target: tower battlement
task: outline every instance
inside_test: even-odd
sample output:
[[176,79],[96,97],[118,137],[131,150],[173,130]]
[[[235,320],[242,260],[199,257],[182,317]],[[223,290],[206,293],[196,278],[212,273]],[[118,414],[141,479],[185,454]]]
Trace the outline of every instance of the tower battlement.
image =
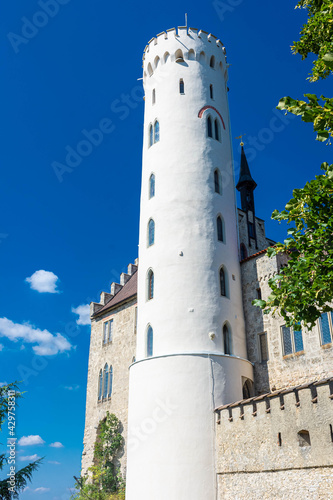
[[187,59],[208,64],[214,69],[220,69],[225,75],[225,79],[227,79],[227,73],[226,50],[222,41],[212,34],[205,31],[194,28],[181,27],[169,29],[158,34],[149,41],[144,50],[143,57],[144,81],[147,77],[152,76],[159,66],[162,66],[169,61],[186,63]]

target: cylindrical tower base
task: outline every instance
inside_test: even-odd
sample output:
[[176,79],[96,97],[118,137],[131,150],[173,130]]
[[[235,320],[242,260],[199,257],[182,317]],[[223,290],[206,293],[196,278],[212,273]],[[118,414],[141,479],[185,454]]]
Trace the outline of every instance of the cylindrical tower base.
[[[242,377],[252,379],[252,365],[246,360],[237,357],[204,353],[186,353],[151,358],[134,363],[130,370],[129,425],[126,500],[216,500],[215,471],[215,417],[214,410],[217,406],[242,398]],[[232,384],[226,382],[233,380]]]

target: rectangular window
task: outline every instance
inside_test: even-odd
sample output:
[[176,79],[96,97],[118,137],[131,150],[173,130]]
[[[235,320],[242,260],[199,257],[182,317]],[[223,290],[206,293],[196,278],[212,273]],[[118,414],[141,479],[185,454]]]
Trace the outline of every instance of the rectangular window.
[[330,313],[326,313],[322,314],[320,319],[319,320],[320,329],[321,341],[321,345],[325,345],[330,343],[332,342],[333,326],[333,315],[331,311]]
[[110,321],[106,321],[103,325],[103,345],[105,345],[112,341],[113,335],[113,320],[108,320]]
[[257,293],[257,299],[261,300],[262,298],[261,288],[260,287],[256,289]]
[[263,334],[259,334],[259,341],[260,357],[260,361],[263,362],[267,362],[269,358],[268,351],[267,334],[265,333],[261,333]]
[[297,331],[293,328],[288,327],[284,325],[281,328],[282,332],[283,354],[284,356],[291,354],[303,351],[304,349],[302,333],[302,330]]
[[248,226],[249,234],[250,238],[254,238],[255,237],[254,232],[254,224],[250,222],[249,222]]
[[107,323],[109,323],[108,330],[108,342],[112,342],[113,336],[113,320],[111,320]]
[[105,322],[103,325],[103,343],[104,345],[107,344],[108,340],[108,322]]

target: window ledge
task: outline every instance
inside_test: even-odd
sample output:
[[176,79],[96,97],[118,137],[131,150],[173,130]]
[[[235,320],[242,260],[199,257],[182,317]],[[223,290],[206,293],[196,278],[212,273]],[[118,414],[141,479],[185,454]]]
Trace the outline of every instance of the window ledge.
[[300,356],[305,354],[305,351],[303,350],[298,352],[297,352],[286,355],[283,356],[283,359],[286,360],[296,357]]
[[104,348],[105,347],[106,347],[110,345],[110,343],[111,345],[113,341],[112,340],[108,342],[102,344]]
[[321,348],[324,349],[328,349],[332,348],[332,342],[329,343],[321,345]]

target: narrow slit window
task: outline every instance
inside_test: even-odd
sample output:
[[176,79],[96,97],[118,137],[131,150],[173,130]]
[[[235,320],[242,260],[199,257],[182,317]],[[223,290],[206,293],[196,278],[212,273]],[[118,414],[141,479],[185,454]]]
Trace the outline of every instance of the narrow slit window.
[[241,243],[240,248],[241,260],[243,260],[247,258],[247,251],[246,247],[244,243]]
[[154,295],[154,274],[152,270],[150,270],[148,274],[148,300],[149,300],[153,299]]
[[154,141],[153,136],[153,127],[151,124],[149,127],[149,147],[151,147],[152,146]]
[[108,340],[108,322],[105,322],[103,325],[103,345],[107,344]]
[[210,66],[211,68],[215,68],[215,57],[213,56],[211,56],[210,62]]
[[155,175],[153,174],[151,174],[149,181],[149,199],[153,198],[155,195]]
[[110,320],[108,323],[108,342],[112,342],[113,336],[113,320]]
[[104,372],[103,387],[103,399],[107,398],[108,392],[108,386],[109,376],[108,365],[106,364],[104,368]]
[[219,124],[218,119],[215,119],[214,125],[215,127],[215,139],[218,141],[220,141],[220,128]]
[[218,241],[224,242],[223,241],[223,224],[221,216],[218,216],[217,219],[217,233]]
[[219,194],[222,194],[222,190],[221,175],[218,169],[217,168],[214,172],[214,184],[215,192]]
[[226,281],[225,272],[223,268],[221,268],[219,273],[220,285],[220,292],[221,296],[226,296]]
[[210,85],[210,98],[213,99],[214,97],[213,89],[213,85]]
[[212,120],[210,116],[207,119],[207,133],[208,137],[212,138],[213,136],[212,124]]
[[154,125],[154,143],[158,142],[160,139],[160,128],[159,123],[157,120]]
[[268,361],[269,358],[268,351],[267,334],[265,333],[261,333],[263,334],[259,334],[259,342],[260,358],[260,362],[264,363]]
[[232,355],[231,354],[231,338],[230,331],[227,325],[224,325],[223,328],[223,338],[224,354]]
[[156,101],[156,91],[154,88],[152,91],[152,104],[154,105]]
[[103,387],[103,373],[102,368],[99,373],[99,377],[98,392],[98,400],[100,400],[102,399]]
[[147,357],[152,357],[153,355],[153,330],[151,326],[149,324],[147,331]]
[[185,94],[185,90],[184,81],[183,79],[180,79],[179,84],[179,90],[180,94]]
[[155,224],[153,219],[150,219],[148,225],[148,246],[150,246],[154,244],[155,238]]
[[109,373],[109,384],[108,393],[108,397],[111,397],[112,392],[113,376],[113,370],[112,366],[110,366]]

